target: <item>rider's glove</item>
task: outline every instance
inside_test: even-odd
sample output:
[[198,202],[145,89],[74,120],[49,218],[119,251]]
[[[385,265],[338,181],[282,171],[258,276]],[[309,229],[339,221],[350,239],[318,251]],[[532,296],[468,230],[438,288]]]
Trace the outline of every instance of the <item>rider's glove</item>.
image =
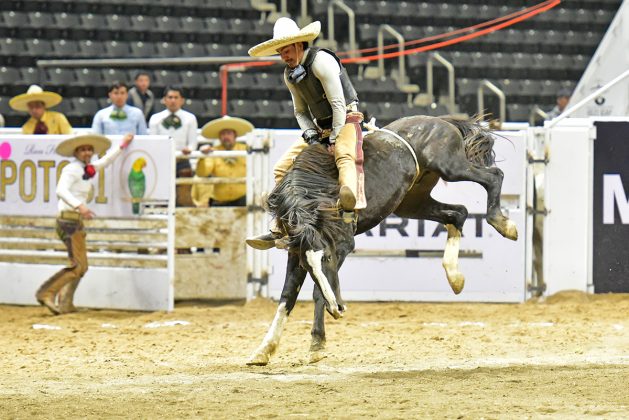
[[316,129],[310,128],[311,129],[306,129],[302,134],[303,139],[307,144],[311,144],[319,142],[320,138],[320,134],[319,133]]

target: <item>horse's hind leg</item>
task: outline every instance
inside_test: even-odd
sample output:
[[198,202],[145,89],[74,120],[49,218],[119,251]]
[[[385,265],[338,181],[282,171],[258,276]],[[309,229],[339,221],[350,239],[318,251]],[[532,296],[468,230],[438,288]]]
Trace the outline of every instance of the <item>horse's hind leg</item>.
[[[401,217],[436,221],[445,225],[447,230],[448,236],[442,262],[449,283],[455,294],[459,294],[463,289],[465,281],[464,275],[459,270],[458,263],[459,247],[462,228],[468,214],[467,209],[461,205],[455,205],[438,202],[429,195],[429,190],[424,189],[422,193],[420,188],[424,186],[418,186],[411,190],[401,205],[394,213]],[[432,182],[430,187],[435,186]]]
[[295,305],[298,295],[307,273],[305,269],[300,266],[299,261],[299,256],[295,254],[289,253],[287,267],[286,278],[276,313],[272,323],[260,346],[254,352],[247,364],[263,366],[269,363],[270,358],[277,350],[283,329],[289,315]]
[[517,240],[518,233],[515,223],[506,217],[502,212],[500,206],[500,198],[502,183],[504,175],[502,171],[496,167],[484,167],[476,166],[470,163],[462,156],[458,154],[448,155],[441,163],[438,159],[433,163],[443,179],[450,182],[461,181],[472,181],[478,183],[484,187],[487,192],[487,213],[486,220],[492,226],[502,235],[507,238],[513,240]]

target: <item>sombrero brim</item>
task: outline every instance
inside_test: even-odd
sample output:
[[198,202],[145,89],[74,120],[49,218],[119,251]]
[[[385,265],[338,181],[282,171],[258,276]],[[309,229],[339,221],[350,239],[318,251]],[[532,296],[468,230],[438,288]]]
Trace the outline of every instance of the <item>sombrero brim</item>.
[[277,50],[291,44],[301,42],[309,42],[315,39],[319,34],[321,29],[321,25],[319,21],[311,23],[303,28],[298,32],[292,35],[278,38],[274,38],[259,44],[249,49],[248,54],[254,57],[261,57],[270,56],[278,54]]
[[77,147],[85,145],[91,145],[94,149],[94,153],[97,155],[103,153],[109,149],[111,145],[111,141],[107,137],[94,134],[84,134],[67,139],[57,145],[56,150],[57,153],[62,156],[70,157],[74,156],[74,152]]
[[40,101],[44,103],[46,108],[51,108],[57,105],[62,101],[62,97],[58,93],[43,91],[45,92],[27,94],[27,93],[18,95],[12,98],[9,102],[10,107],[14,109],[14,110],[28,112],[28,107],[27,105],[29,102]]
[[224,116],[224,117],[210,121],[202,127],[201,134],[204,138],[214,139],[218,138],[221,131],[225,129],[231,129],[235,131],[237,137],[243,136],[253,130],[254,126],[248,121],[244,119],[235,117]]

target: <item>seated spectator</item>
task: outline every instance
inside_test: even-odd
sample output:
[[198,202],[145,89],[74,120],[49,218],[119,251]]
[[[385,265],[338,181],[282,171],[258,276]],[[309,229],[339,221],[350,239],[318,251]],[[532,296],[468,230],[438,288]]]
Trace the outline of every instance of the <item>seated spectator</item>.
[[556,105],[552,110],[548,112],[548,120],[552,120],[562,114],[569,102],[571,96],[571,92],[567,89],[562,89],[557,93],[556,100]]
[[116,81],[109,87],[108,96],[112,105],[98,111],[94,117],[92,127],[93,133],[99,134],[114,135],[116,134],[125,135],[129,133],[133,134],[142,135],[147,134],[147,128],[145,119],[140,109],[126,104],[128,96],[128,92],[126,84],[122,82]]
[[61,113],[48,110],[57,105],[62,101],[62,97],[58,94],[53,92],[45,91],[39,86],[35,85],[31,85],[26,93],[15,96],[9,101],[9,105],[15,110],[19,111],[28,112],[30,118],[22,127],[22,134],[72,134],[72,128],[66,117]]
[[[210,139],[218,138],[221,144],[213,148],[201,149],[205,152],[213,150],[217,151],[246,150],[246,144],[236,143],[236,138],[244,135],[252,131],[254,127],[249,121],[240,118],[224,117],[210,121],[202,129],[201,133],[203,137]],[[212,185],[194,184],[192,195],[196,205],[200,207],[211,206],[246,206],[246,186],[244,182],[236,184],[220,184]],[[209,157],[200,160],[197,165],[196,175],[200,177],[228,177],[233,178],[246,176],[246,157],[231,157],[227,158]]]
[[146,72],[138,72],[135,77],[134,84],[136,85],[129,90],[129,95],[127,100],[127,104],[139,108],[143,112],[145,120],[148,121],[154,110],[154,104],[155,100],[153,92],[149,89],[150,83],[150,75]]
[[0,127],[4,127],[5,125],[5,120],[2,114],[0,114]]
[[[195,115],[182,109],[184,102],[184,98],[181,87],[170,86],[165,89],[162,101],[166,108],[165,110],[151,116],[149,123],[149,133],[157,135],[168,135],[174,140],[176,150],[188,155],[192,151],[197,149],[197,133],[198,123]],[[195,206],[191,199],[191,185],[177,185],[176,202],[178,206]],[[192,177],[193,174],[189,159],[178,159],[176,163],[176,177]]]

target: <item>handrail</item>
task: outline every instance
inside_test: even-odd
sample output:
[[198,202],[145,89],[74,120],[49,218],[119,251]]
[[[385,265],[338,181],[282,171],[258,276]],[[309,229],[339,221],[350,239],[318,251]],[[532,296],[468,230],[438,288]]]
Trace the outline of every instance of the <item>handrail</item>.
[[599,96],[614,86],[618,83],[629,77],[629,70],[626,70],[618,76],[594,92],[587,96],[575,105],[570,107],[557,117],[555,118],[547,125],[545,127],[551,128],[574,112],[583,107],[587,103],[591,100]]
[[500,104],[499,106],[500,122],[505,122],[506,118],[506,96],[502,90],[486,79],[485,79],[480,82],[477,92],[478,100],[478,111],[479,115],[484,114],[484,99],[483,95],[485,86],[486,87],[491,90],[499,98]]
[[154,66],[181,66],[211,64],[238,63],[266,61],[281,61],[281,57],[277,56],[267,57],[233,56],[226,56],[224,57],[198,57],[176,58],[144,58],[122,59],[81,59],[59,60],[37,60],[36,65],[40,67],[130,67],[137,66],[141,67]]
[[[403,36],[388,24],[380,24],[377,35],[378,45],[378,55],[382,56],[378,60],[378,72],[381,78],[385,76],[384,61],[382,55],[384,52],[384,30],[397,39],[399,45],[398,50],[403,53],[405,41]],[[406,84],[405,54],[401,54],[398,58],[399,67],[397,85],[402,86]]]
[[456,112],[455,107],[455,70],[453,64],[437,52],[430,53],[426,64],[427,68],[427,77],[426,81],[427,91],[431,105],[434,103],[434,89],[433,66],[433,61],[435,60],[444,66],[448,72],[448,111],[452,114]]
[[535,124],[536,118],[534,117],[539,116],[545,120],[548,120],[549,114],[544,111],[537,105],[535,105],[531,110],[531,111],[529,115],[529,125],[534,126]]
[[349,46],[351,51],[350,56],[355,57],[357,56],[355,51],[357,50],[356,42],[355,13],[352,9],[340,0],[331,0],[328,6],[327,12],[328,14],[328,41],[336,43],[335,38],[335,29],[334,6],[338,7],[348,15],[349,23],[348,27],[349,37]]

